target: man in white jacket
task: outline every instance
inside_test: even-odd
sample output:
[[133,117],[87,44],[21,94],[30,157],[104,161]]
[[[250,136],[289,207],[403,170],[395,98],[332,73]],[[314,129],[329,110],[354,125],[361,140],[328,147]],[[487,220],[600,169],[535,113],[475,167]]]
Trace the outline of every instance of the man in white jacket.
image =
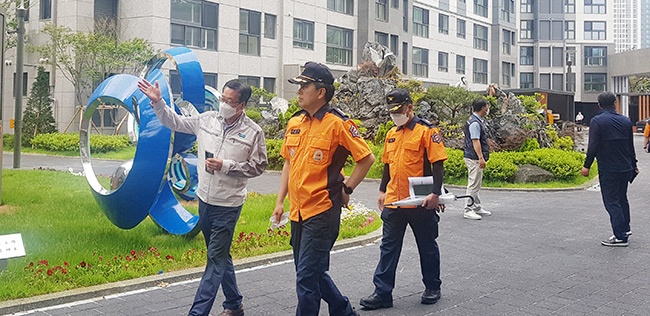
[[223,311],[219,316],[244,316],[242,296],[237,286],[230,250],[235,227],[247,194],[246,186],[248,178],[260,176],[268,165],[264,134],[261,128],[245,115],[244,110],[252,92],[250,87],[237,80],[230,80],[224,85],[220,102],[219,111],[208,111],[198,115],[185,117],[177,114],[165,102],[162,98],[158,82],[152,84],[142,78],[137,87],[151,100],[151,105],[162,124],[174,131],[196,135],[198,144],[198,172],[199,224],[204,235],[207,249],[207,264],[193,303],[189,315],[209,315],[220,285],[224,293]]

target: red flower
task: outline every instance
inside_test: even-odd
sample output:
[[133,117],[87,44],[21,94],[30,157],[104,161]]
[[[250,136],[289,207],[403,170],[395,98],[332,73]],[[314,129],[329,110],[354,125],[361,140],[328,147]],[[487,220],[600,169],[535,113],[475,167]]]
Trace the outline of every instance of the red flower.
[[69,266],[69,263],[64,261],[64,266],[67,266],[65,267]]
[[173,259],[174,261],[174,257],[170,255],[167,255],[165,258],[168,260],[172,261]]
[[43,266],[48,266],[48,261],[46,260],[42,260],[38,261],[38,264],[45,265]]
[[103,261],[103,257],[101,256],[99,256],[99,260],[102,261]]
[[67,274],[68,272],[68,270],[64,268],[60,271],[64,274]]
[[130,254],[133,256],[135,256],[136,252],[135,250],[131,250]]
[[85,261],[82,261],[80,264],[81,267],[84,268],[85,268],[87,264],[86,263]]
[[131,257],[127,255],[125,259],[128,261],[131,261],[133,259]]
[[47,271],[47,275],[50,276],[52,276],[54,272],[52,269],[48,269]]

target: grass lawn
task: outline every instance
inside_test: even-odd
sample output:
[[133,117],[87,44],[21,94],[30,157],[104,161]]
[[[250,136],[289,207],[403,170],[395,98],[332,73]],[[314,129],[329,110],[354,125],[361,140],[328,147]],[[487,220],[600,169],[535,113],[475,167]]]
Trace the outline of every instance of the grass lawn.
[[[105,216],[94,199],[85,178],[66,173],[40,170],[14,170],[4,169],[3,174],[2,196],[4,204],[0,208],[0,234],[21,233],[26,251],[26,257],[9,259],[7,269],[0,273],[0,301],[26,297],[80,287],[134,278],[205,265],[205,247],[202,233],[193,239],[167,234],[148,218],[131,230],[123,230],[113,225]],[[290,249],[288,228],[268,232],[269,218],[275,204],[276,196],[251,193],[245,204],[235,232],[232,249],[232,254],[235,259]],[[375,230],[382,224],[378,217],[373,211],[351,216],[342,221],[341,239],[365,234]],[[185,207],[196,214],[197,204],[188,202]]]

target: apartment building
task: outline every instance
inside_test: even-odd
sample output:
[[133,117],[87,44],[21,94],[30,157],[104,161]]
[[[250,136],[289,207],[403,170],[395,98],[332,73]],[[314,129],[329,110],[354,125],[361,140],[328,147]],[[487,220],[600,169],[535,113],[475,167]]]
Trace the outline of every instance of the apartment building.
[[650,47],[650,0],[640,0],[640,19],[641,27],[640,31],[641,35],[641,48],[646,48]]
[[546,1],[520,0],[519,53],[520,88],[537,88],[561,91],[575,92],[576,111],[582,110],[582,104],[586,107],[594,106],[600,92],[607,90],[609,86],[607,71],[607,55],[615,52],[616,47],[614,33],[614,0],[550,0]]
[[[496,82],[506,89],[519,87],[517,45],[517,22],[515,0],[203,0],[152,0],[130,1],[106,0],[30,0],[26,24],[27,44],[39,44],[47,39],[38,31],[48,22],[78,31],[93,31],[96,18],[109,16],[116,19],[124,39],[139,37],[148,40],[157,51],[180,45],[190,47],[201,62],[206,84],[220,89],[227,80],[238,78],[289,99],[295,97],[296,87],[287,83],[287,79],[300,73],[300,67],[307,61],[325,62],[338,77],[358,65],[364,44],[369,41],[376,41],[390,48],[397,57],[399,67],[405,75],[422,81],[427,85],[457,85],[464,76],[469,90],[486,90],[489,83]],[[81,111],[75,105],[74,88],[55,67],[48,65],[54,99],[54,114],[59,130],[77,131]],[[27,95],[42,56],[25,52],[24,94]],[[13,113],[13,92],[5,88],[4,113]],[[178,90],[178,74],[170,64],[169,77],[173,88]],[[15,66],[6,66],[4,80],[13,82]],[[112,112],[102,125],[115,125],[120,118]],[[4,59],[15,60],[15,50],[8,50]],[[4,115],[5,127],[12,115]]]
[[641,0],[609,0],[613,1],[614,19],[614,40],[616,45],[615,52],[618,53],[641,48]]

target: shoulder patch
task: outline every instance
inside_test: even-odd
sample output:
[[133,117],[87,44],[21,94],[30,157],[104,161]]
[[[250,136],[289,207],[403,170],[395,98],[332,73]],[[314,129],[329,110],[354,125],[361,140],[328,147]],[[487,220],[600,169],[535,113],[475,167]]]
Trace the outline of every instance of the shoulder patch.
[[440,133],[441,132],[435,132],[432,136],[432,141],[436,143],[440,143],[442,141],[442,137]]
[[333,114],[343,119],[343,120],[347,120],[351,118],[350,117],[338,108],[333,108],[332,106],[328,112]]
[[357,138],[360,137],[359,131],[358,131],[357,127],[353,124],[352,124],[349,129],[349,133],[350,132],[352,136]]

